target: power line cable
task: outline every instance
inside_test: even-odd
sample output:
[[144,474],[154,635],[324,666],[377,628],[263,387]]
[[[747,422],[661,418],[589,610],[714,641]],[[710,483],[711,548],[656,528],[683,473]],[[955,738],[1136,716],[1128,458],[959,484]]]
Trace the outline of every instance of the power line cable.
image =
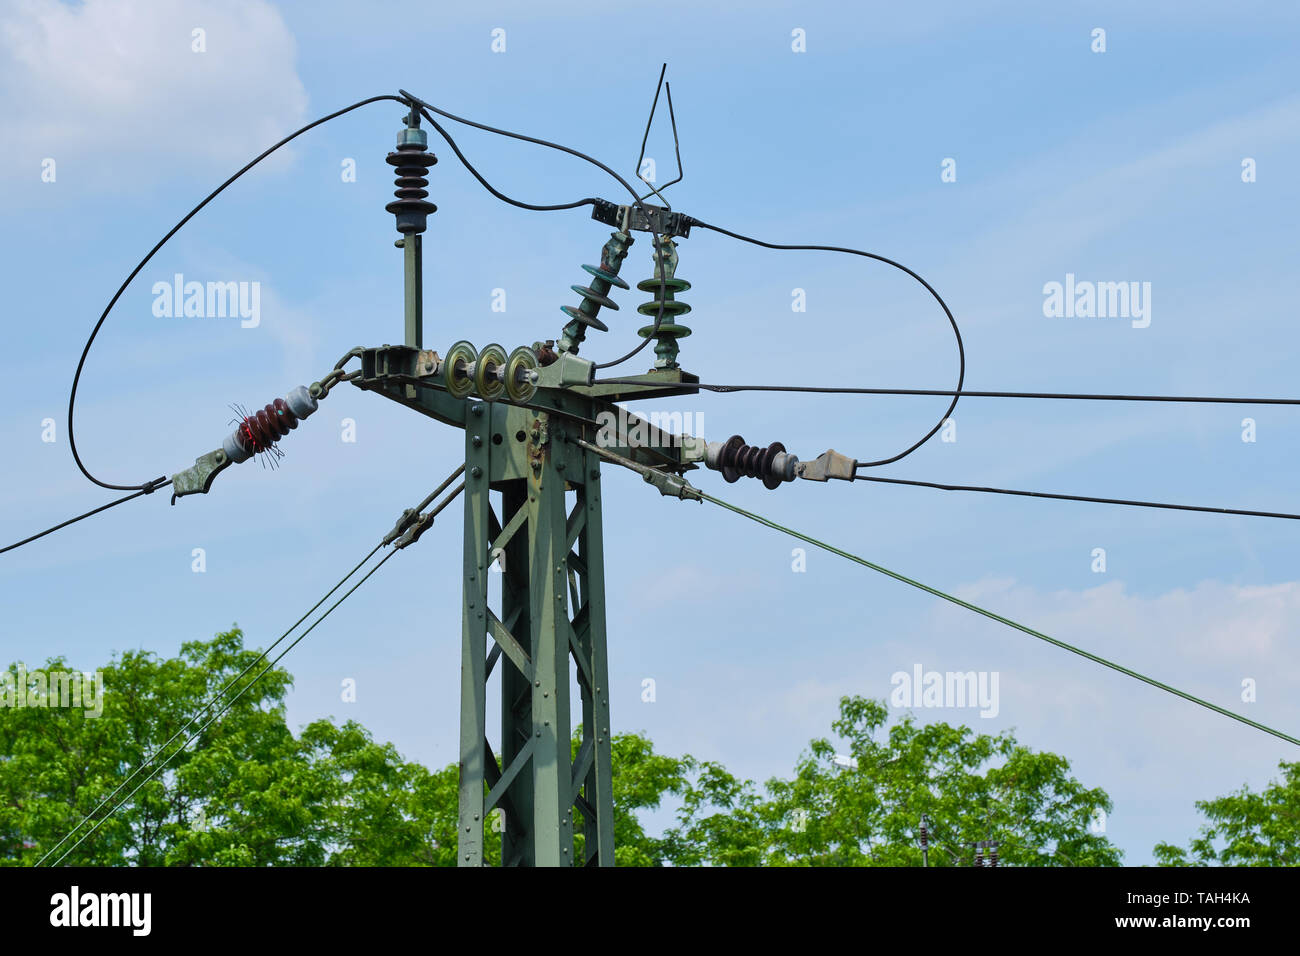
[[[392,534],[380,542],[275,641],[256,656],[243,670],[212,696],[164,743],[145,759],[109,796],[105,798],[53,847],[43,855],[36,865],[40,866],[97,813],[110,802],[161,754],[233,687],[261,662],[300,625],[368,562],[382,548],[397,537]],[[400,547],[390,552],[316,620],[257,675],[232,699],[158,766],[155,770],[58,859],[54,865],[59,864],[161,770],[168,762],[192,742],[214,721],[223,715],[267,672],[391,557],[399,551]],[[465,470],[462,464],[415,509],[416,514],[424,509]],[[463,488],[463,482],[435,509],[430,518],[438,513],[457,497]],[[407,511],[398,522],[403,529],[413,523]]]
[[90,511],[64,521],[54,526],[0,549],[0,554],[10,551],[39,539],[56,531],[89,517],[141,496],[149,494],[158,488],[165,487],[170,484],[172,480],[168,479],[160,484],[147,486],[136,492],[114,500]]
[[778,250],[826,251],[855,255],[881,262],[905,273],[921,284],[940,305],[951,326],[958,350],[959,364],[959,376],[952,400],[944,414],[934,426],[919,440],[899,453],[887,458],[859,463],[859,467],[868,468],[890,464],[903,459],[930,440],[943,426],[944,422],[952,415],[962,395],[966,365],[964,346],[958,324],[950,308],[940,294],[921,275],[899,262],[879,254],[845,247],[805,244],[782,244],[770,243],[747,236],[692,218],[691,225],[710,230],[735,239],[765,248]]
[[[319,618],[280,653],[224,706],[208,720],[176,750],[156,765],[154,770],[121,801],[115,806],[59,857],[53,865],[57,866],[83,842],[92,835],[144,786],[156,777],[167,764],[202,734],[205,729],[221,717],[281,659],[300,642],[345,599],[398,552],[394,550],[389,552]],[[83,820],[79,827],[87,821]]]
[[[860,394],[890,396],[959,396],[963,398],[1001,398],[1057,400],[1114,401],[1149,403],[1248,404],[1255,405],[1300,405],[1300,398],[1215,397],[1127,394],[1067,393],[999,391],[887,388],[836,386],[805,386],[744,384],[734,385],[691,383],[690,387],[720,393],[759,391],[798,393]],[[663,384],[654,380],[637,377],[597,379],[592,384]]]
[[[466,168],[492,193],[504,199],[466,160],[450,136],[428,112],[431,111],[456,122],[491,133],[527,142],[570,154],[591,164],[612,176],[631,194],[634,206],[645,213],[644,201],[630,184],[610,167],[580,150],[538,138],[490,126],[461,117],[427,103],[403,90],[399,90],[403,95],[410,96],[420,109],[421,114],[448,143]],[[653,339],[653,334],[643,339],[640,344],[622,356],[609,362],[595,364],[595,368],[608,368],[629,360],[645,348]],[[594,203],[594,199],[584,200],[563,206],[549,207],[533,207],[506,199],[514,205],[535,209],[559,209]],[[658,330],[662,322],[664,304],[661,300],[653,321],[653,331]],[[652,241],[656,250],[659,244],[659,234],[651,229]]]
[[1299,747],[1299,739],[1102,657],[1055,638],[860,557],[696,489],[700,498],[773,529],[786,534],[980,615],[1106,667]]
[[[649,191],[637,198],[636,207],[643,209],[642,202],[652,194],[657,196],[665,205],[665,209],[671,210],[671,204],[662,192],[683,179],[685,170],[682,165],[679,139],[672,102],[670,84],[663,83],[667,65],[666,61],[662,67],[651,108],[647,120],[636,168],[638,178],[650,187]],[[640,174],[649,135],[657,107],[661,87],[666,92],[675,153],[679,175],[659,188]],[[652,257],[655,262],[654,272],[661,280],[656,291],[659,303],[650,332],[638,345],[618,358],[602,363],[595,363],[592,370],[615,367],[631,359],[642,351],[653,341],[660,328],[665,304],[666,283],[662,275],[662,261],[657,257],[660,248],[659,235],[652,231],[655,253]]]
[[260,653],[243,670],[209,698],[169,739],[153,751],[109,796],[105,798],[67,835],[38,861],[38,866],[61,846],[82,825],[116,797],[120,792],[205,713],[253,668],[262,661],[296,628],[383,547],[383,542],[377,545],[319,600],[278,638]]
[[659,488],[661,494],[688,500],[708,501],[723,508],[901,582],[1082,657],[1300,747],[1300,739],[1291,736],[1196,696],[1019,623],[879,565],[798,531],[703,492],[679,476],[657,471],[586,440],[574,437],[566,440],[639,474],[648,482]]
[[608,174],[621,184],[631,195],[636,203],[641,204],[635,189],[619,174],[602,162],[577,149],[542,139],[480,123],[451,113],[433,105],[399,88],[399,93],[414,103],[450,144],[450,139],[445,132],[425,111],[430,111],[458,123],[498,135],[530,143],[566,153],[590,163]]
[[1191,702],[1300,747],[1300,739],[1296,738],[1116,663],[939,590],[841,549],[715,497],[693,486],[683,478],[655,470],[580,438],[569,438],[571,442],[639,474],[648,482],[659,488],[661,494],[686,500],[706,501],[788,535],[990,619]]
[[853,480],[923,487],[948,491],[960,491],[1043,498],[1146,508],[1215,513],[1232,515],[1300,520],[1300,514],[1283,513],[1205,506],[1063,494],[976,486],[956,485],[879,476],[856,475]]
[[70,446],[74,460],[84,476],[97,485],[112,490],[151,490],[162,486],[163,478],[137,485],[124,485],[105,482],[92,475],[81,460],[76,445],[74,429],[74,409],[79,382],[88,354],[99,331],[113,308],[129,285],[167,241],[212,200],[261,161],[302,134],[324,123],[371,103],[388,100],[405,102],[391,93],[367,98],[315,120],[280,140],[257,156],[210,193],[167,232],[132,270],[113,295],[92,330],[79,359],[70,392],[68,412],[68,433]]
[[514,199],[495,188],[464,155],[453,138],[430,114],[424,107],[420,105],[419,111],[425,120],[442,136],[466,170],[492,195],[510,205],[530,211],[556,211],[577,208],[587,205],[594,205],[598,200],[594,198],[584,198],[570,203],[547,205],[532,204]]
[[[1062,393],[994,392],[900,389],[884,389],[845,387],[743,385],[721,385],[699,383],[691,386],[717,392],[756,391],[855,393],[894,395],[950,395],[959,394],[963,397],[994,397],[1198,403],[1288,405],[1300,405],[1300,399]],[[855,480],[921,487],[950,491],[961,491],[1031,497],[1137,507],[1270,518],[1300,519],[1299,514],[1090,496],[941,483],[879,476],[854,475]],[[627,384],[658,384],[651,380],[634,377],[595,380],[596,385]],[[858,469],[868,466],[859,462]]]
[[[495,197],[517,207],[539,211],[563,210],[594,204],[597,200],[589,198],[558,205],[535,205],[513,199],[496,189],[471,165],[446,131],[425,112],[426,108],[458,122],[492,132],[566,152],[592,163],[611,175],[631,193],[638,207],[643,208],[635,190],[613,170],[591,157],[572,148],[477,123],[439,109],[402,90],[401,95],[385,94],[369,97],[313,121],[293,132],[262,152],[211,192],[170,229],[134,267],[112,297],[94,326],[80,356],[69,395],[68,418],[69,445],[75,462],[84,476],[97,485],[112,490],[148,492],[164,486],[166,475],[143,484],[125,485],[105,482],[90,473],[81,459],[76,445],[74,425],[75,402],[81,376],[90,350],[107,317],[127,288],[153,257],[187,222],[228,187],[263,160],[307,131],[374,102],[392,101],[420,111],[447,141],[459,159],[479,182]],[[661,317],[656,317],[657,328]]]

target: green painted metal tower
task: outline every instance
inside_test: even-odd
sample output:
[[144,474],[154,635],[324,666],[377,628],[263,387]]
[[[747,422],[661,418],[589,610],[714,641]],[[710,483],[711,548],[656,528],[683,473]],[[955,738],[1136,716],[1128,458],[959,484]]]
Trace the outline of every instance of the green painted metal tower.
[[[494,808],[503,810],[502,861],[505,865],[613,864],[612,780],[599,461],[595,455],[563,442],[563,427],[543,412],[478,402],[471,404],[466,429],[466,476],[460,738],[459,863],[473,866],[482,862],[485,824]],[[500,686],[500,764],[489,742],[485,685],[495,672]],[[570,719],[574,681],[581,704],[581,747],[571,755]],[[488,568],[494,563],[501,568],[500,611],[488,607]],[[572,822],[576,806],[581,834],[581,860],[577,860]]]
[[[465,432],[465,465],[459,757],[458,864],[482,866],[486,844],[500,832],[502,864],[527,866],[614,865],[614,832],[600,460],[590,444],[595,441],[632,461],[681,468],[681,456],[671,441],[625,442],[619,432],[598,434],[601,416],[619,417],[616,401],[697,393],[696,379],[676,366],[654,370],[650,385],[602,386],[590,384],[591,363],[576,359],[578,346],[600,305],[617,308],[606,296],[611,284],[627,288],[616,272],[633,238],[620,230],[607,242],[600,267],[585,267],[594,278],[579,309],[565,308],[570,318],[559,355],[536,342],[521,372],[497,345],[478,350],[460,341],[443,356],[423,348],[421,234],[433,205],[424,201],[425,172],[435,162],[413,110],[388,161],[398,169],[398,199],[387,207],[396,214],[404,253],[405,345],[359,350],[363,369],[354,383]],[[524,399],[505,400],[507,374],[530,382]],[[488,689],[494,680],[500,692],[499,723],[487,711]],[[498,607],[489,603],[489,584],[500,573]],[[579,709],[580,743],[574,748],[573,710]]]

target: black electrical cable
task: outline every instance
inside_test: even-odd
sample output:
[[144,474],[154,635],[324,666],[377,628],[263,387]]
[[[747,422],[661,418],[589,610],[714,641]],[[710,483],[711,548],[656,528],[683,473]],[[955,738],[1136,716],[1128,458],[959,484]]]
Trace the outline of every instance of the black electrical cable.
[[[631,359],[642,351],[653,341],[661,325],[665,300],[662,295],[666,285],[661,276],[658,293],[659,297],[659,307],[654,318],[651,333],[647,336],[635,347],[619,357],[607,362],[593,364],[593,372],[598,369],[610,368],[621,364]],[[654,234],[653,241],[657,249],[659,240],[658,234]],[[661,381],[654,384],[663,384]],[[656,266],[656,271],[660,270]]]
[[[609,167],[593,157],[576,149],[541,139],[493,127],[460,117],[434,106],[403,90],[398,91],[416,103],[424,117],[448,143],[464,165],[489,191],[503,199],[467,161],[449,135],[429,114],[429,110],[456,122],[491,133],[539,145],[567,153],[594,165],[616,179],[633,196],[633,205],[644,214],[645,210],[644,201],[626,180]],[[654,319],[652,334],[644,339],[638,346],[613,361],[594,364],[596,369],[612,367],[628,360],[643,350],[653,340],[653,331],[657,331],[661,324],[664,308],[661,283],[660,304]],[[523,208],[546,209],[572,208],[576,206],[594,202],[594,200],[584,200],[567,206],[537,207],[511,202]],[[657,251],[659,243],[659,233],[651,231],[652,241]]]
[[[450,134],[421,106],[420,113],[444,139],[468,171],[493,195],[512,205],[529,210],[548,211],[568,209],[586,205],[594,205],[597,200],[593,198],[580,200],[572,203],[547,206],[532,205],[514,200],[497,191],[464,156]],[[598,160],[579,151],[546,141],[490,127],[459,118],[440,110],[435,110],[440,114],[483,130],[549,147],[572,154],[594,164],[615,176],[625,186],[629,185]],[[620,364],[636,355],[652,341],[652,337],[647,337],[636,347],[621,357],[610,362],[594,364],[594,369],[605,368]],[[652,328],[657,331],[662,320],[662,300]],[[644,210],[644,202],[634,193],[634,205]],[[652,232],[653,242],[658,246],[658,234]]]
[[803,244],[782,244],[770,243],[730,231],[691,217],[691,225],[716,232],[729,237],[765,248],[779,250],[824,251],[856,255],[878,261],[902,271],[920,283],[941,306],[950,324],[957,344],[959,359],[959,372],[958,381],[949,406],[937,423],[919,440],[901,452],[888,458],[861,463],[859,467],[867,468],[890,464],[905,458],[935,435],[954,411],[962,395],[966,365],[964,346],[958,324],[950,308],[937,291],[918,273],[896,261],[878,254],[845,247]]
[[[1149,402],[1166,403],[1243,404],[1260,405],[1300,405],[1300,399],[1286,398],[1219,397],[1070,393],[991,391],[887,388],[823,386],[744,385],[730,385],[691,383],[690,387],[721,393],[756,391],[859,394],[901,396],[952,396],[986,398]],[[593,384],[663,384],[651,379],[628,377],[596,380]]]
[[[658,331],[662,318],[662,313],[664,301],[662,297],[663,284],[661,282],[660,291],[660,306],[655,318],[651,335],[646,337],[641,343],[623,355],[608,362],[593,364],[593,370],[616,366],[633,358],[648,346],[650,342],[654,340],[654,333]],[[663,385],[662,381],[654,384]]]
[[[991,391],[961,390],[961,397],[1061,400],[1114,401],[1153,403],[1249,404],[1268,405],[1300,405],[1300,399],[1281,398],[1227,397],[1109,394]],[[951,390],[901,389],[853,389],[864,394],[912,395],[953,395]]]
[[586,205],[594,205],[598,200],[594,198],[586,198],[565,204],[543,205],[532,204],[514,199],[500,192],[488,182],[464,155],[452,137],[422,106],[418,109],[424,118],[442,137],[468,172],[493,196],[513,206],[532,211],[556,211],[576,208]]
[[[662,494],[686,500],[707,501],[770,528],[798,539],[903,583],[1096,663],[1285,741],[1300,746],[1300,739],[1263,724],[1086,650],[1053,637],[989,610],[978,606],[907,576],[758,514],[718,498],[686,483],[675,490],[682,493],[669,492],[660,484],[659,489]],[[651,469],[584,440],[571,438],[570,441],[647,478],[654,474]]]
[[141,496],[149,494],[158,488],[165,487],[170,484],[172,480],[168,479],[158,484],[151,483],[142,489],[63,522],[31,536],[0,549],[0,554],[10,551],[32,542],[79,521]]
[[1300,514],[1281,513],[1214,507],[1086,496],[974,486],[956,485],[886,477],[856,475],[853,480],[923,487],[948,491],[961,491],[1031,497],[1171,510],[1216,513],[1232,515],[1300,520]]
[[95,484],[108,489],[132,491],[139,490],[150,491],[161,486],[162,478],[142,484],[122,485],[102,481],[90,473],[80,458],[76,446],[73,423],[76,395],[80,377],[92,344],[108,315],[128,286],[165,243],[214,198],[269,155],[304,133],[322,124],[368,104],[388,100],[406,104],[399,96],[384,94],[365,99],[313,121],[282,139],[256,157],[209,194],[162,237],[128,275],[111,299],[93,328],[79,359],[69,397],[68,422],[69,443],[75,462],[82,473]]
[[[609,167],[598,160],[576,149],[524,134],[497,128],[458,116],[435,106],[399,88],[399,93],[421,108],[421,112],[428,110],[453,121],[491,133],[531,143],[570,154],[596,166],[618,181],[633,197],[639,208],[644,208],[637,197],[637,192],[626,180]],[[440,127],[436,127],[445,138],[446,134]],[[425,113],[426,117],[431,123],[435,122]]]
[[258,155],[210,193],[163,236],[134,268],[116,291],[93,328],[79,359],[69,395],[68,428],[70,449],[80,472],[95,484],[111,490],[142,491],[146,493],[164,486],[165,476],[143,484],[123,485],[102,481],[89,472],[82,461],[76,446],[74,423],[75,402],[80,379],[87,357],[101,327],[127,287],[155,255],[182,227],[219,194],[268,156],[307,131],[359,108],[376,102],[393,101],[409,108],[418,108],[449,144],[460,160],[477,180],[497,198],[521,208],[539,211],[565,210],[593,204],[597,201],[589,198],[570,203],[553,205],[534,205],[512,199],[494,188],[467,160],[449,135],[425,112],[425,108],[467,125],[567,152],[594,164],[614,177],[631,193],[639,208],[644,208],[635,191],[626,181],[611,169],[593,158],[573,149],[520,134],[500,130],[459,117],[437,108],[399,89],[401,95],[383,94],[367,98],[315,120],[285,137]]

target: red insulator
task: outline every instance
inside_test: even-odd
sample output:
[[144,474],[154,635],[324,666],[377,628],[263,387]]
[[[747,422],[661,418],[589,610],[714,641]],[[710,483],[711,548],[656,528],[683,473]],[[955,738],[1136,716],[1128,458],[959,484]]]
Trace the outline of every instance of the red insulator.
[[278,398],[254,414],[244,416],[238,428],[242,443],[249,452],[255,454],[266,451],[290,431],[297,428],[298,419],[282,398]]

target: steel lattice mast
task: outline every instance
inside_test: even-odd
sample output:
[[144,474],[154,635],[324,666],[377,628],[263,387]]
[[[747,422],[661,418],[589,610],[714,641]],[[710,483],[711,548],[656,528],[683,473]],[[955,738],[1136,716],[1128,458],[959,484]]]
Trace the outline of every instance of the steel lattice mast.
[[[592,387],[592,364],[576,356],[587,327],[604,328],[595,315],[601,306],[618,308],[606,294],[611,286],[628,287],[616,274],[633,237],[621,230],[612,235],[588,286],[576,286],[583,303],[563,310],[570,318],[557,353],[548,341],[507,354],[497,346],[452,345],[445,358],[422,348],[421,234],[434,207],[427,199],[425,172],[435,163],[413,109],[387,161],[397,168],[398,198],[386,208],[396,215],[405,272],[405,345],[361,350],[362,372],[354,383],[465,431],[465,474],[459,785],[458,864],[482,865],[491,812],[503,811],[502,862],[506,865],[614,865],[614,833],[600,457],[575,441],[595,438],[600,414],[618,415],[616,400],[694,394],[694,378],[668,360],[652,373],[661,384]],[[628,459],[681,469],[682,451],[671,442],[651,441],[652,448],[627,446],[616,440],[609,447]],[[501,705],[498,744],[493,748],[486,702],[491,680],[499,681]],[[488,606],[488,576],[494,563],[503,571],[500,608]],[[580,744],[574,753],[570,713],[574,688],[582,708]],[[665,264],[656,258],[656,284],[680,292]],[[602,217],[622,215],[627,209],[606,203],[597,208]],[[674,325],[661,341],[670,343],[682,330]]]

